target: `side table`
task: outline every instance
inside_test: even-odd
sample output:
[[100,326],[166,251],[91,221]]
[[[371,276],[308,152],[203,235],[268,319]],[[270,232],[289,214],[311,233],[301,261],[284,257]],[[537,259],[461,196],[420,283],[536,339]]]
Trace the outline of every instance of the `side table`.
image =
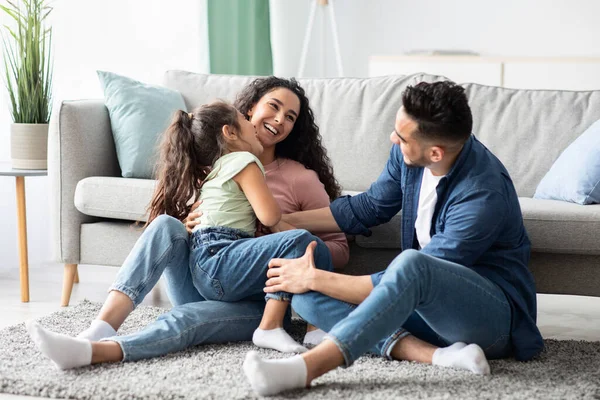
[[20,268],[21,302],[29,302],[29,287],[28,264],[27,235],[26,216],[25,177],[36,176],[47,176],[47,170],[35,170],[13,169],[9,162],[0,162],[0,176],[14,176],[16,180],[16,202],[19,246]]

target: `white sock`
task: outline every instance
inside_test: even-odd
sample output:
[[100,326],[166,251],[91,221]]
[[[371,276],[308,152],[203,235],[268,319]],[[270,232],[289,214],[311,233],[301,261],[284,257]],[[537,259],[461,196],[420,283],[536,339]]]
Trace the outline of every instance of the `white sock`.
[[264,360],[259,357],[258,353],[254,351],[250,351],[246,356],[243,366],[244,372],[254,391],[262,396],[266,396],[273,395],[286,390],[306,387],[307,368],[302,356],[298,355],[286,359]]
[[35,321],[27,321],[26,326],[31,338],[39,349],[46,357],[50,358],[59,369],[68,369],[92,364],[92,346],[89,340],[78,338],[52,332],[45,329]]
[[257,328],[254,333],[252,340],[255,345],[262,348],[273,349],[286,353],[302,353],[308,351],[308,349],[296,342],[283,328],[279,328],[268,330]]
[[90,327],[78,334],[76,338],[86,339],[90,341],[98,341],[105,338],[116,336],[117,333],[111,325],[105,321],[96,319],[91,322]]
[[450,346],[445,348],[438,348],[433,355],[432,364],[435,365],[447,367],[451,367],[468,370],[476,374],[485,375],[490,375],[490,368],[484,352],[478,345],[474,344],[467,345],[461,342],[457,342]]
[[321,343],[321,342],[326,335],[327,333],[321,329],[317,329],[312,331],[307,332],[303,340],[303,345],[308,347],[309,346],[315,346]]

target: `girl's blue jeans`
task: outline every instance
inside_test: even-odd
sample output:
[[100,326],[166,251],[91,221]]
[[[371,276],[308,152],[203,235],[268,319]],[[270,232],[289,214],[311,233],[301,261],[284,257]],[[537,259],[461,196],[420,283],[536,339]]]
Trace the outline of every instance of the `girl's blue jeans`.
[[371,293],[358,307],[316,292],[293,296],[292,307],[306,321],[328,332],[328,338],[336,344],[344,356],[346,366],[350,366],[357,358],[368,351],[390,358],[392,349],[399,340],[410,334],[436,346],[443,347],[456,342],[474,343],[479,345],[490,359],[508,357],[510,352],[511,307],[504,293],[498,286],[467,267],[430,256],[415,250],[406,250],[396,257],[387,269],[379,282],[375,282]]
[[[117,274],[116,280],[109,290],[117,290],[127,295],[136,307],[156,284],[163,273],[165,278],[167,294],[174,307],[139,332],[104,339],[120,343],[126,361],[159,356],[201,344],[250,340],[262,317],[265,303],[263,290],[265,286],[268,262],[273,258],[297,258],[303,255],[309,243],[314,240],[318,243],[315,253],[315,263],[320,269],[333,270],[330,252],[322,241],[305,230],[295,230],[249,239],[241,231],[217,227],[199,231],[190,236],[181,222],[169,216],[161,215],[146,228]],[[289,293],[268,294],[267,298],[289,299]]]
[[[315,264],[331,270],[332,261],[328,249],[322,241],[305,230],[294,230],[253,238],[241,231],[225,227],[211,227],[194,232],[191,237],[189,264],[193,285],[204,299],[218,301],[234,302],[262,294],[267,278],[266,274],[269,261],[274,258],[297,258],[302,256],[306,250],[306,246],[312,241],[318,241],[315,258]],[[271,299],[291,301],[292,295],[286,292],[268,293],[266,299]]]

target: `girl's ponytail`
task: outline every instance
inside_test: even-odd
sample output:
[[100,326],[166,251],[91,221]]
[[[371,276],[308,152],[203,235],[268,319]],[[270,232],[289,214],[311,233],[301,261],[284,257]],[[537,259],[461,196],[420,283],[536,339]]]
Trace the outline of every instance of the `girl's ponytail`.
[[176,112],[170,125],[164,134],[159,148],[160,154],[156,171],[157,185],[148,208],[149,217],[146,226],[161,214],[167,214],[182,221],[189,213],[189,205],[198,199],[201,187],[215,161],[224,154],[226,146],[222,133],[223,126],[228,125],[239,131],[238,112],[232,105],[220,101],[202,106],[190,113],[180,110]]
[[165,213],[182,221],[189,213],[188,202],[192,199],[197,200],[202,182],[208,174],[210,165],[206,165],[206,161],[199,159],[199,136],[192,131],[194,122],[194,114],[179,110],[175,114],[171,123],[164,134],[159,148],[160,152],[156,175],[158,181],[151,201],[148,208],[149,216],[146,226],[158,216]]

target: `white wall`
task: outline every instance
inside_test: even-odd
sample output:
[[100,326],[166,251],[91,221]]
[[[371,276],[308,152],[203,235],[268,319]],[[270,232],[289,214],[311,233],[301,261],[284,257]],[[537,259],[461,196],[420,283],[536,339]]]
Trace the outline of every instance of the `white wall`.
[[[368,55],[399,55],[411,49],[468,49],[487,55],[525,56],[600,56],[600,26],[597,21],[600,10],[600,1],[594,0],[452,0],[335,0],[336,15],[345,76],[368,76]],[[271,0],[272,40],[276,74],[296,76],[311,0],[292,1]],[[329,20],[325,21],[325,40],[320,40],[323,32],[319,18],[315,18],[310,57],[305,76],[336,76],[331,40]],[[326,42],[326,71],[321,75],[320,42]]]
[[[207,41],[205,15],[205,1],[189,0],[105,0],[61,0],[52,2],[53,7],[52,18],[55,66],[54,83],[54,100],[89,98],[103,98],[95,70],[107,70],[126,75],[144,82],[160,84],[164,70],[179,69],[201,72],[208,72]],[[49,240],[48,195],[49,186],[47,177],[26,178],[26,190],[30,265],[49,262],[52,256]],[[14,178],[0,176],[0,269],[18,268],[15,186]],[[10,149],[9,118],[6,92],[2,85],[0,100],[0,161],[10,161]],[[0,22],[8,21],[2,14]]]

